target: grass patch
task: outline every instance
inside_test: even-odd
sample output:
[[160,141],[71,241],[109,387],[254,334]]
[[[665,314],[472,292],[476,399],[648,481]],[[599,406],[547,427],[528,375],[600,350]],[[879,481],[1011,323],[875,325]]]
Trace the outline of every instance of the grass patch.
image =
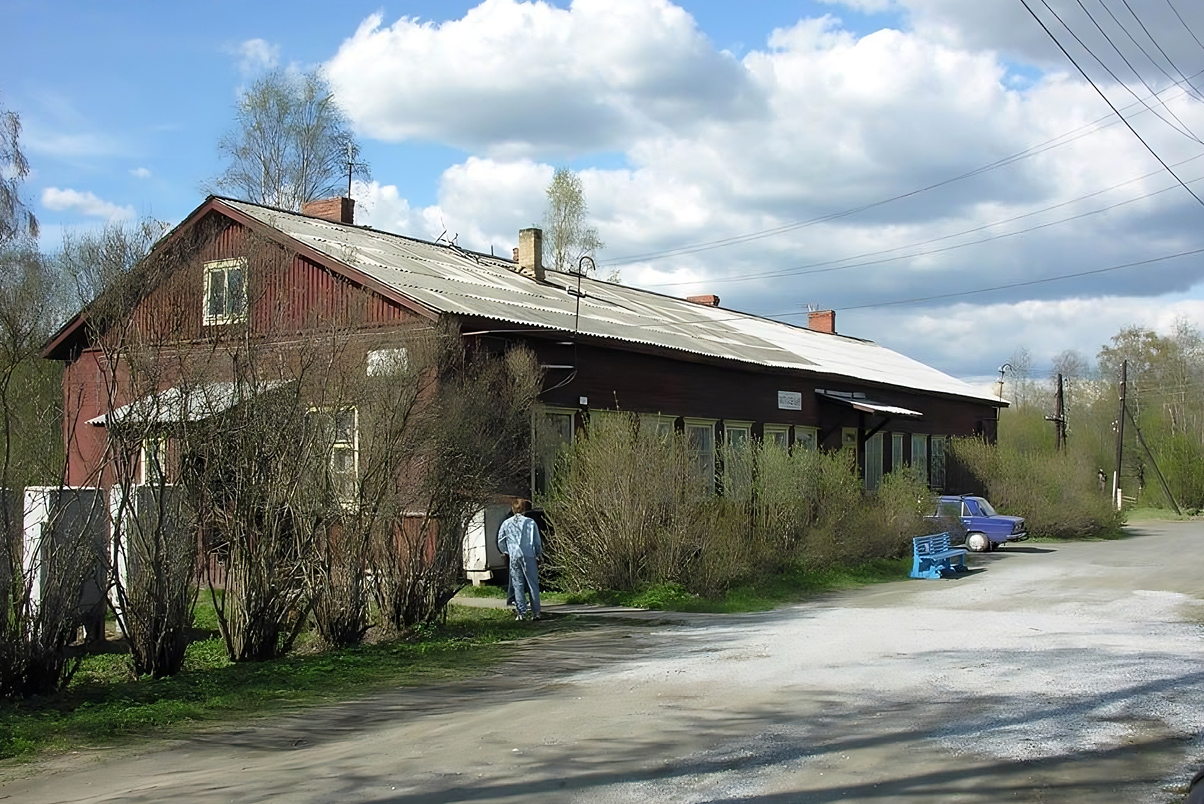
[[31,757],[39,753],[119,743],[137,737],[162,736],[210,724],[266,715],[302,706],[335,701],[376,689],[415,685],[470,676],[495,663],[504,655],[501,642],[578,627],[575,620],[557,619],[519,624],[508,611],[450,606],[446,624],[421,628],[404,640],[335,651],[293,655],[267,662],[230,663],[219,637],[206,639],[189,644],[183,672],[165,679],[133,678],[129,655],[120,652],[87,656],[69,688],[56,697],[0,704],[0,758]]
[[855,588],[875,583],[908,579],[911,567],[911,557],[895,559],[877,558],[855,566],[840,566],[822,569],[810,568],[804,565],[794,565],[781,572],[763,576],[733,587],[718,599],[709,599],[690,593],[680,584],[659,584],[635,593],[595,591],[565,595],[565,602],[586,604],[615,605],[670,611],[722,613],[736,613],[768,610],[784,604],[798,602],[823,593]]
[[[479,598],[505,600],[508,595],[508,587],[492,583],[483,583],[479,586],[465,586],[457,593],[457,597],[466,598]],[[563,603],[568,602],[568,595],[562,592],[545,588],[541,579],[541,591],[540,595],[541,605],[551,603]]]
[[1127,521],[1131,524],[1146,521],[1189,521],[1197,518],[1200,512],[1195,509],[1185,509],[1183,514],[1176,514],[1170,509],[1147,507],[1134,507],[1126,510]]

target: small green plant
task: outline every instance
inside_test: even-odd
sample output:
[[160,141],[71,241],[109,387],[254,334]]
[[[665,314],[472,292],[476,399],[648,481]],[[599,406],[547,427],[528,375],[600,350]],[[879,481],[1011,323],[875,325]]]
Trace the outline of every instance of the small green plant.
[[864,493],[851,450],[832,453],[756,442],[720,449],[717,478],[722,488],[718,495],[686,436],[660,432],[633,414],[596,416],[587,432],[561,455],[545,509],[554,529],[547,547],[557,582],[578,599],[589,590],[607,590],[616,602],[656,608],[696,606],[696,599],[720,600],[730,590],[803,564],[811,570],[851,566],[875,559],[897,557],[910,549],[910,537],[927,532],[924,518],[934,505],[924,479],[903,471],[889,474],[874,494]]
[[1124,516],[1114,509],[1108,494],[1100,491],[1095,468],[1086,455],[1071,451],[1056,453],[1037,450],[1022,450],[1007,442],[992,446],[979,439],[954,439],[951,443],[952,454],[982,482],[993,505],[1002,512],[1024,517],[1030,535],[1070,539],[1091,537],[1119,531]]

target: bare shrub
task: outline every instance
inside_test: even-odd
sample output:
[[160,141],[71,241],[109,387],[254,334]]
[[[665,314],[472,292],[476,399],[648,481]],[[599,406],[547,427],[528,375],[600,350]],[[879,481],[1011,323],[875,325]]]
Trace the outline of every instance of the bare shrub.
[[160,479],[146,485],[131,485],[127,490],[115,485],[113,493],[131,495],[119,502],[113,517],[113,541],[116,559],[113,583],[119,624],[129,644],[135,672],[160,677],[177,673],[183,664],[197,591],[195,580],[197,547],[195,519],[181,491]]
[[391,424],[393,451],[385,456],[379,482],[390,484],[386,509],[395,515],[373,531],[372,565],[377,584],[376,595],[384,626],[399,629],[436,619],[465,581],[462,566],[462,540],[472,516],[493,498],[500,488],[519,488],[529,460],[530,416],[541,378],[534,356],[526,349],[513,349],[502,354],[466,350],[458,333],[452,328],[433,333],[425,351],[426,366],[416,365],[412,369],[428,383],[404,420]]
[[91,607],[83,605],[87,593],[98,603],[104,575],[99,561],[104,546],[96,541],[105,517],[101,496],[93,491],[79,495],[68,489],[48,488],[40,491],[38,504],[45,506],[45,517],[39,533],[25,545],[18,532],[9,532],[8,556],[11,562],[4,609],[0,611],[0,696],[19,698],[55,693],[69,682],[79,664],[80,654],[69,651]]
[[[30,243],[16,241],[0,244],[0,382],[0,568],[0,697],[22,697],[54,693],[68,682],[79,662],[68,650],[86,619],[96,631],[94,605],[82,606],[87,591],[90,604],[99,604],[103,579],[97,581],[98,559],[96,533],[105,513],[95,493],[80,497],[61,493],[62,443],[57,424],[60,415],[57,368],[37,357],[58,309],[60,289],[55,275]],[[40,532],[26,534],[24,487],[42,484],[45,490],[36,500],[45,504]]]
[[177,673],[183,664],[196,594],[197,522],[178,482],[177,458],[194,404],[189,395],[195,380],[184,371],[186,349],[179,344],[178,332],[187,331],[187,313],[178,306],[165,306],[159,329],[146,328],[129,309],[169,275],[188,246],[165,247],[147,259],[147,253],[165,226],[147,218],[135,225],[110,224],[100,232],[68,237],[58,258],[62,273],[74,279],[81,302],[86,304],[88,328],[94,340],[105,406],[106,457],[94,482],[110,486],[109,596],[130,650],[136,673],[160,677]]
[[238,404],[193,423],[181,476],[210,553],[225,567],[225,594],[218,595],[210,578],[210,587],[220,630],[232,660],[264,660],[288,651],[300,632],[309,608],[305,593],[305,568],[312,555],[312,527],[306,515],[314,503],[306,481],[317,473],[317,449],[306,433],[306,406],[297,382],[281,385],[260,380],[251,368],[234,383],[240,390]]

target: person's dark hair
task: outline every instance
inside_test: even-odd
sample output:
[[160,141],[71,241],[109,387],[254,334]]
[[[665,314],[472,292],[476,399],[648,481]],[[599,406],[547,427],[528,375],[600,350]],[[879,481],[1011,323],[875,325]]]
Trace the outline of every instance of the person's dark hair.
[[530,510],[530,504],[528,500],[517,498],[512,502],[511,509],[513,514],[518,515],[523,514]]

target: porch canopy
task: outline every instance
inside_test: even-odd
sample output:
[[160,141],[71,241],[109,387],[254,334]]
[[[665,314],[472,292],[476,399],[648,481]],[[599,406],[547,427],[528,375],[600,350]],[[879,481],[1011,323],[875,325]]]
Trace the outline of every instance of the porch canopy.
[[822,398],[842,404],[847,405],[860,412],[867,413],[879,413],[889,417],[900,416],[922,418],[922,413],[906,408],[884,404],[866,399],[864,394],[856,393],[817,389],[815,393]]
[[249,389],[245,383],[221,382],[211,382],[185,388],[177,386],[152,394],[88,420],[87,424],[109,428],[136,425],[168,425],[200,421],[225,412],[243,400],[284,385],[284,380],[262,382]]

